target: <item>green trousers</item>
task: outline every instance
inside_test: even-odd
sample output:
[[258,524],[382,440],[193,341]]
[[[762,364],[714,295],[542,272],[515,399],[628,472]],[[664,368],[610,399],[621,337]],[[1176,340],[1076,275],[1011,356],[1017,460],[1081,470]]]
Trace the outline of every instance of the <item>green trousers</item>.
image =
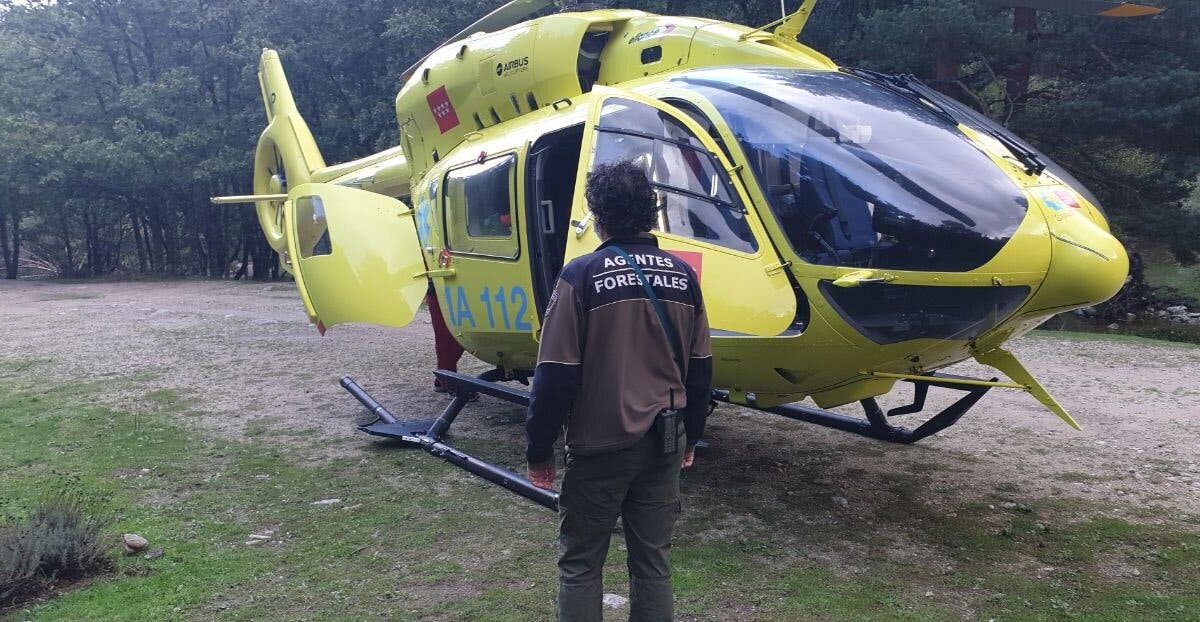
[[557,613],[559,622],[600,622],[602,618],[602,572],[617,517],[622,517],[627,548],[630,580],[630,620],[634,622],[660,622],[673,620],[673,600],[669,554],[672,532],[680,511],[679,474],[685,441],[682,432],[676,445],[681,449],[667,456],[659,452],[657,436],[651,431],[633,447],[604,454],[582,456],[568,454],[560,499],[560,576]]

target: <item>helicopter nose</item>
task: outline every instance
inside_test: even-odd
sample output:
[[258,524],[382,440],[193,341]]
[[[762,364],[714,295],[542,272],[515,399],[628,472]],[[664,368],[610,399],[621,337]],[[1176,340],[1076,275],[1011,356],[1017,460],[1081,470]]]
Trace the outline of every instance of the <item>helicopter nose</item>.
[[1127,252],[1118,240],[1098,224],[1080,214],[1067,211],[1046,209],[1051,241],[1051,257],[1045,280],[1027,307],[1032,310],[1054,310],[1061,311],[1090,306],[1106,301],[1117,293],[1125,283],[1129,265]]

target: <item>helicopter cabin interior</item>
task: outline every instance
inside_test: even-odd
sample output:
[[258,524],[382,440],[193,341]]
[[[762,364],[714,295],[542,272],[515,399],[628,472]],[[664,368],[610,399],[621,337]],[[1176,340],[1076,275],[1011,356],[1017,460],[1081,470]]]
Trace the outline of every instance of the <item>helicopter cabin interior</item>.
[[539,138],[530,149],[526,169],[526,195],[527,233],[529,241],[534,291],[539,314],[545,309],[559,272],[564,264],[571,209],[576,189],[576,176],[585,126],[578,124],[548,133]]

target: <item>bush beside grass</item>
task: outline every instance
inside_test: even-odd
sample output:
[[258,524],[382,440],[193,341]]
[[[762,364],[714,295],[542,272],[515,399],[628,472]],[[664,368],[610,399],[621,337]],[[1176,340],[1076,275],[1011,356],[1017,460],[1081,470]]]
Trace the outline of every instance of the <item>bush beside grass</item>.
[[109,570],[112,566],[104,536],[105,520],[88,514],[83,504],[71,495],[57,494],[44,500],[31,516],[24,520],[0,527],[0,608],[36,597],[57,583],[69,583]]

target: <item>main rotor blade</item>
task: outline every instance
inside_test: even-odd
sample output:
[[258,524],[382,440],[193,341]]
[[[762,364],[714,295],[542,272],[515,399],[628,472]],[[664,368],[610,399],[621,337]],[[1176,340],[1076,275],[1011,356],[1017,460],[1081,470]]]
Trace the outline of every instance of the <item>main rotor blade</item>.
[[[450,37],[435,49],[439,49],[445,45],[477,32],[492,32],[503,29],[523,21],[540,11],[554,4],[554,0],[512,0],[479,19],[459,32]],[[401,80],[406,81],[415,73],[416,69],[432,55],[432,51],[420,59],[401,74]]]
[[1041,10],[1049,10],[1078,15],[1092,15],[1108,17],[1134,17],[1150,15],[1161,13],[1164,9],[1160,8],[1112,0],[986,0],[992,4],[1011,7],[1023,7]]

